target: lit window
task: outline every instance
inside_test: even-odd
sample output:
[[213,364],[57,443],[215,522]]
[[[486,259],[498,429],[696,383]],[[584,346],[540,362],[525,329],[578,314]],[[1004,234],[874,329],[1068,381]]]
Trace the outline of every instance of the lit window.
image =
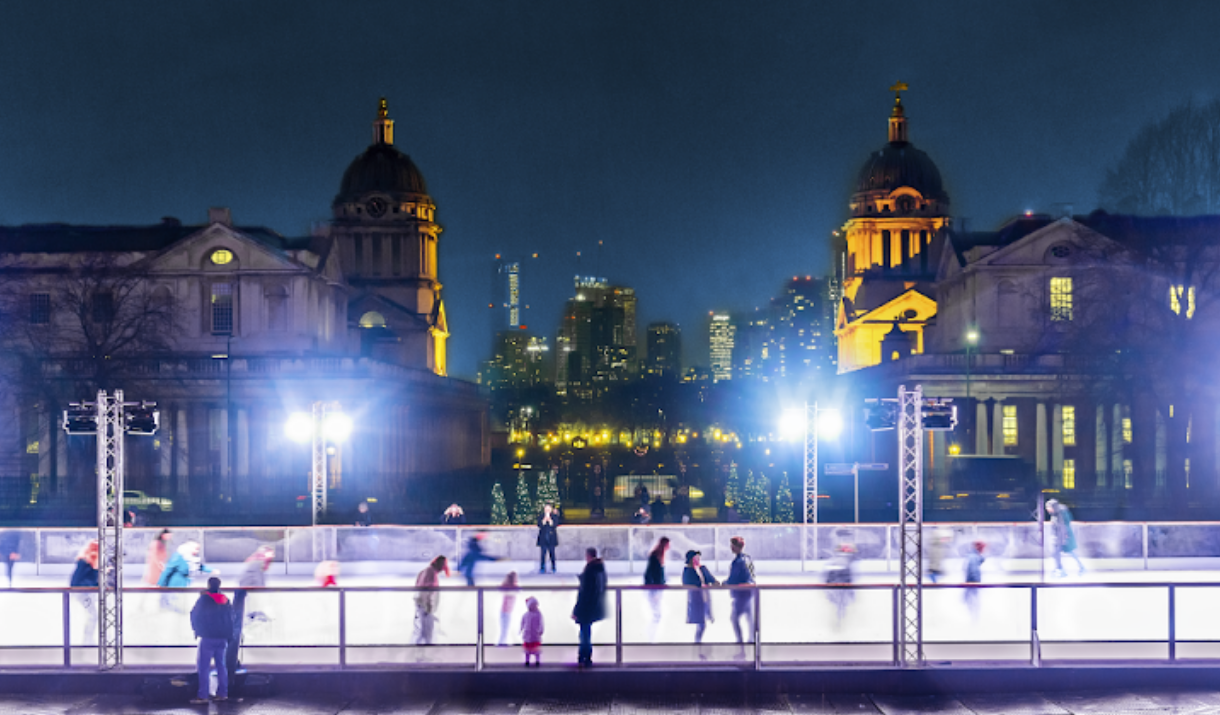
[[29,295],[30,303],[29,322],[32,324],[49,324],[51,309],[50,294],[46,293],[37,293]]
[[211,254],[210,259],[213,264],[218,265],[225,265],[230,263],[233,259],[233,254],[229,250],[223,249],[218,249]]
[[1003,442],[1004,446],[1013,446],[1018,445],[1017,405],[1003,405],[1002,420],[1002,426]]
[[1128,417],[1122,418],[1122,437],[1124,443],[1129,444],[1133,441],[1132,419]]
[[1064,489],[1075,489],[1076,468],[1074,459],[1065,459],[1063,463],[1063,468],[1062,477],[1063,475],[1062,485]]
[[384,316],[378,312],[370,311],[362,315],[358,321],[358,325],[363,328],[384,328],[387,326]]
[[233,304],[232,285],[228,283],[213,283],[211,289],[211,313],[212,321],[211,332],[215,334],[230,335],[233,331]]
[[899,351],[893,351],[891,354],[891,361],[895,361],[900,359],[900,355]]
[[1175,314],[1182,314],[1183,310],[1183,304],[1185,304],[1185,314],[1187,319],[1192,319],[1195,311],[1195,286],[1186,287],[1181,285],[1171,286],[1169,290],[1169,301],[1171,309]]
[[1133,488],[1133,462],[1129,459],[1124,459],[1123,461],[1124,485],[1127,490]]
[[1061,406],[1062,429],[1062,442],[1064,446],[1076,446],[1076,425],[1075,410],[1074,406],[1068,405]]
[[1052,321],[1071,321],[1073,317],[1072,292],[1072,277],[1051,277],[1050,282],[1050,316]]

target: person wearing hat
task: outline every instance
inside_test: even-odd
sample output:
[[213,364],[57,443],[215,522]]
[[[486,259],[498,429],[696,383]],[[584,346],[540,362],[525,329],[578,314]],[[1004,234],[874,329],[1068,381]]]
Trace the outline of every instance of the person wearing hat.
[[687,614],[687,623],[695,625],[695,642],[699,647],[699,658],[706,661],[707,657],[702,648],[702,640],[708,621],[714,621],[711,609],[710,594],[706,589],[711,586],[719,585],[719,582],[700,561],[701,552],[696,550],[687,550],[685,557],[685,566],[682,577],[683,586],[692,587],[688,591]]
[[201,593],[190,615],[192,628],[199,639],[197,656],[198,689],[196,698],[192,700],[193,705],[209,702],[209,673],[214,663],[217,674],[218,682],[215,700],[220,701],[228,700],[228,673],[225,661],[226,648],[233,632],[233,608],[226,596],[220,593],[221,579],[212,576],[208,581],[206,590]]

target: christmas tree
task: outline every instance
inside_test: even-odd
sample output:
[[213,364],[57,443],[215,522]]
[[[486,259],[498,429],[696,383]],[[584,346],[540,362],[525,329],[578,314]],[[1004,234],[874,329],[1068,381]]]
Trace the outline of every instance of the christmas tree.
[[552,504],[557,510],[559,507],[559,496],[557,484],[557,475],[555,470],[550,470],[539,475],[537,489],[536,491],[539,508],[548,503]]
[[796,522],[795,515],[793,497],[789,484],[787,472],[784,472],[777,490],[775,501],[775,517],[774,521],[777,523],[792,523]]
[[725,505],[737,507],[740,512],[741,507],[742,489],[739,477],[737,471],[737,464],[731,463],[728,477],[725,488]]
[[769,482],[765,476],[760,473],[757,476],[750,470],[742,497],[742,504],[739,510],[748,521],[755,523],[771,523],[769,488]]
[[519,470],[518,475],[516,502],[513,514],[513,523],[517,525],[526,525],[534,523],[536,516],[534,507],[524,473]]
[[510,523],[506,500],[501,483],[498,482],[493,485],[492,492],[492,503],[490,520],[490,524],[496,526],[509,525]]

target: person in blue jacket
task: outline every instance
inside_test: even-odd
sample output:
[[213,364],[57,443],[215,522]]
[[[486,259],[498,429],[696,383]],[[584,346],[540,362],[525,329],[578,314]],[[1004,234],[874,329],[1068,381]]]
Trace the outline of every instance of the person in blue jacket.
[[1055,499],[1051,499],[1046,502],[1045,508],[1053,520],[1052,524],[1054,536],[1053,555],[1055,563],[1055,575],[1061,577],[1066,575],[1062,565],[1061,554],[1066,554],[1075,560],[1078,568],[1078,575],[1083,575],[1086,570],[1076,552],[1077,542],[1072,524],[1073,518],[1071,513],[1067,506]]
[[458,571],[466,577],[467,586],[475,586],[475,571],[478,563],[482,561],[494,561],[498,559],[483,552],[482,542],[486,535],[484,532],[478,532],[468,540],[465,551],[459,563]]
[[[745,588],[737,588],[730,591],[732,607],[730,618],[739,647],[737,658],[741,659],[745,657],[744,643],[753,641],[754,598],[757,596],[754,590]],[[737,586],[750,586],[756,583],[753,563],[751,557],[744,553],[745,538],[734,535],[730,540],[731,551],[735,555],[730,567],[730,573],[724,585]],[[741,624],[743,615],[746,620],[746,629],[744,639]]]
[[[179,546],[174,555],[167,563],[158,580],[157,586],[161,588],[188,588],[191,584],[191,574],[196,573],[210,573],[215,576],[219,575],[219,571],[208,566],[202,562],[200,557],[201,547],[197,542],[189,541]],[[162,596],[162,606],[181,612],[184,611],[168,593]]]
[[70,587],[80,589],[92,589],[75,593],[74,597],[80,607],[86,613],[83,622],[83,637],[81,642],[86,645],[95,644],[97,635],[97,605],[99,581],[99,542],[95,539],[87,542],[78,555],[73,573],[70,580]]

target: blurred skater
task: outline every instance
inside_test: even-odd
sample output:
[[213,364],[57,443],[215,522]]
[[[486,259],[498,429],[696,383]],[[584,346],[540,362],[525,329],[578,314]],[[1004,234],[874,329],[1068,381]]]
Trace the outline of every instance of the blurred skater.
[[695,641],[700,660],[706,660],[707,656],[702,646],[703,637],[708,623],[714,621],[711,607],[709,587],[720,583],[701,562],[701,552],[694,550],[687,550],[685,557],[685,566],[682,577],[683,586],[694,587],[688,590],[687,611],[687,624],[695,624]]
[[529,666],[531,654],[534,658],[535,665],[540,668],[541,643],[544,630],[544,618],[539,608],[539,604],[536,598],[530,597],[526,600],[527,610],[521,621],[520,629],[525,657],[525,667]]
[[9,530],[0,535],[0,560],[7,565],[8,588],[12,589],[13,585],[14,571],[16,563],[20,558],[20,554],[21,532],[14,530]]
[[[735,556],[731,564],[729,577],[725,580],[725,585],[734,585],[739,587],[731,591],[732,610],[730,618],[739,648],[736,659],[744,659],[745,655],[744,643],[753,641],[754,599],[758,597],[753,589],[739,588],[743,586],[753,586],[756,582],[753,562],[750,556],[744,553],[744,537],[735,536],[730,539],[730,548]],[[744,616],[746,623],[746,635],[744,640],[740,622]]]
[[316,568],[314,574],[315,587],[337,587],[337,578],[340,573],[340,564],[336,561],[331,560],[320,562]]
[[644,575],[644,585],[649,588],[645,593],[651,609],[651,618],[648,637],[650,643],[655,643],[662,615],[662,607],[664,594],[663,590],[666,584],[666,576],[664,568],[665,557],[670,547],[670,539],[666,537],[661,537],[649,555]]
[[245,561],[242,573],[239,580],[239,587],[244,588],[261,588],[266,586],[265,575],[274,559],[275,547],[267,545],[262,545],[257,548]]
[[1054,576],[1061,577],[1066,576],[1062,563],[1061,554],[1067,554],[1075,560],[1078,567],[1078,575],[1082,575],[1087,571],[1076,552],[1077,542],[1072,524],[1073,518],[1069,508],[1054,498],[1046,502],[1045,507],[1053,520],[1052,524],[1054,536],[1053,552],[1055,564]]
[[499,635],[498,646],[503,647],[508,646],[508,637],[511,620],[514,611],[519,585],[517,572],[511,571],[506,576],[500,587],[503,594],[501,606]]
[[218,681],[217,692],[213,699],[217,701],[227,701],[229,680],[225,659],[226,652],[233,628],[233,609],[226,596],[220,593],[220,579],[214,576],[208,580],[206,591],[201,593],[190,615],[192,629],[199,640],[197,655],[198,690],[196,698],[191,700],[191,704],[203,704],[209,702],[210,672],[214,663]]
[[477,564],[482,561],[494,561],[498,559],[483,552],[482,542],[485,538],[486,534],[480,531],[471,536],[467,543],[466,548],[458,567],[459,572],[463,574],[466,580],[466,586],[475,586],[475,575]]
[[952,542],[952,532],[947,529],[936,529],[929,542],[927,552],[927,573],[930,583],[938,583],[944,578],[945,564]]
[[556,572],[555,549],[559,543],[557,529],[560,523],[559,513],[555,512],[552,504],[548,502],[544,506],[538,518],[538,532],[536,544],[540,549],[540,561],[539,574],[545,573],[546,558],[549,554],[552,574]]
[[[975,541],[972,545],[972,551],[966,560],[965,569],[965,583],[970,584],[976,584],[981,583],[981,566],[985,559],[983,555],[985,544],[981,541]],[[964,590],[964,599],[972,619],[977,621],[979,613],[978,594],[978,588],[967,586]]]
[[586,548],[586,565],[579,577],[579,588],[576,602],[571,616],[579,627],[578,665],[585,667],[592,666],[592,653],[591,630],[594,623],[604,619],[606,614],[605,601],[605,594],[607,583],[607,577],[604,563],[598,556],[597,548]]
[[[826,583],[831,584],[850,585],[853,581],[853,570],[857,552],[853,544],[844,541],[837,547],[829,568],[827,572]],[[837,618],[841,621],[844,617],[848,606],[855,596],[852,590],[843,588],[830,589],[829,597],[836,608]]]
[[450,574],[446,556],[437,556],[417,575],[415,586],[417,590],[415,597],[416,611],[414,641],[414,645],[432,645],[435,624],[437,620],[435,614],[439,604],[439,579],[442,572],[447,578]]
[[149,544],[146,554],[145,570],[142,579],[143,583],[150,587],[156,587],[169,559],[169,544],[172,539],[172,532],[168,529],[162,529],[155,539]]
[[80,607],[84,612],[82,638],[80,642],[84,645],[94,645],[97,641],[97,605],[99,581],[98,563],[99,559],[99,542],[95,539],[88,541],[78,554],[74,571],[70,580],[70,588],[86,588],[94,590],[75,593],[74,597]]
[[372,527],[372,518],[369,505],[367,501],[361,501],[357,507],[357,513],[353,524],[358,527]]

